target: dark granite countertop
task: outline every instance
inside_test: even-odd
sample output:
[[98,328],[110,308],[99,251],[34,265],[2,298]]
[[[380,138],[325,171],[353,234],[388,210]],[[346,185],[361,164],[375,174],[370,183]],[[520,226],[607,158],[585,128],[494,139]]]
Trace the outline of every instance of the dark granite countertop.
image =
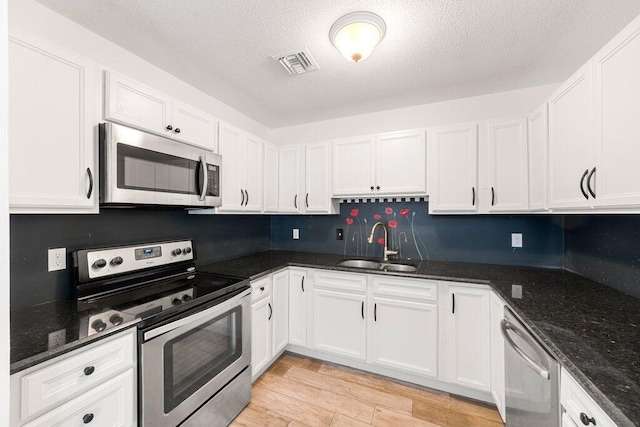
[[[640,425],[640,300],[565,270],[494,265],[424,261],[418,264],[416,273],[376,273],[407,277],[488,284],[498,292],[521,320],[558,360],[582,385],[585,389],[619,426]],[[257,278],[287,266],[296,266],[347,271],[374,272],[369,270],[335,267],[345,257],[336,255],[279,251],[267,251],[221,262],[200,268],[204,271]],[[512,292],[512,285],[522,286],[522,297]]]
[[[40,363],[126,329],[136,324],[139,319],[130,322],[126,322],[118,326],[96,334],[88,336],[88,317],[89,313],[77,311],[75,300],[63,300],[11,311],[10,316],[10,375]],[[62,339],[49,343],[49,333],[60,332]]]

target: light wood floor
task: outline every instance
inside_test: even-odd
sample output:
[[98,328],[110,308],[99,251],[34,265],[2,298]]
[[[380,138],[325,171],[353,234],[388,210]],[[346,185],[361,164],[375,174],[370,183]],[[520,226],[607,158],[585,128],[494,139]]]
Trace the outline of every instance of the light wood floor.
[[431,426],[456,427],[461,426],[495,427],[504,426],[495,407],[479,402],[416,386],[333,364],[292,354],[286,353],[253,384],[253,394],[251,402],[235,420],[231,426]]

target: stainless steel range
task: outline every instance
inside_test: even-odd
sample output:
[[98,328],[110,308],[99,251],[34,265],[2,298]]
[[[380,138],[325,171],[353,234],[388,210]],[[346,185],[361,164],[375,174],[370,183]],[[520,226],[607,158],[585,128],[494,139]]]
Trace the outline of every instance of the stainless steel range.
[[81,332],[90,335],[138,319],[139,377],[139,423],[144,426],[208,426],[227,425],[249,402],[251,395],[251,332],[250,287],[248,279],[197,272],[194,261],[196,257],[193,240],[185,240],[130,246],[82,250],[74,253],[78,311],[86,313]]

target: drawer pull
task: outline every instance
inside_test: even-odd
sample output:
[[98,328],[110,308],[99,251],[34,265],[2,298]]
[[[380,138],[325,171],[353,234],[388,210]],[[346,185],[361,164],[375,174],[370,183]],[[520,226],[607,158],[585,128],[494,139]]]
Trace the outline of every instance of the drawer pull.
[[264,285],[263,287],[262,285],[260,288],[260,291],[264,291],[265,289]]
[[588,426],[591,423],[593,423],[593,425],[596,425],[596,422],[594,418],[592,417],[590,418],[586,413],[582,412],[580,415],[580,419],[583,424]]
[[93,366],[89,366],[84,368],[84,373],[87,377],[88,376],[94,373],[95,369],[95,367]]
[[90,413],[86,414],[85,414],[82,419],[84,424],[87,424],[91,422],[94,418],[94,414]]

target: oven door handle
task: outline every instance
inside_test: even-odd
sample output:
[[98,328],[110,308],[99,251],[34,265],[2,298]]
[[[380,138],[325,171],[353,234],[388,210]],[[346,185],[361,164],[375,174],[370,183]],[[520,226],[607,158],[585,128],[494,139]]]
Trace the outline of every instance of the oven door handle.
[[519,336],[533,348],[537,347],[537,344],[531,342],[525,334],[504,318],[501,322],[501,331],[503,336],[507,342],[524,361],[526,364],[545,380],[550,380],[550,372],[539,365],[532,359],[520,348],[516,344],[508,333],[509,329]]
[[199,201],[204,201],[205,199],[206,194],[208,185],[208,179],[207,164],[204,157],[200,155],[199,159],[201,166],[203,170],[203,182],[201,188],[201,192],[199,196]]
[[201,320],[214,317],[219,313],[223,313],[227,311],[231,308],[238,305],[238,301],[250,295],[252,289],[247,289],[247,290],[230,299],[189,316],[183,318],[171,323],[155,328],[153,328],[143,333],[144,343],[152,339],[170,332],[189,324],[196,323]]

